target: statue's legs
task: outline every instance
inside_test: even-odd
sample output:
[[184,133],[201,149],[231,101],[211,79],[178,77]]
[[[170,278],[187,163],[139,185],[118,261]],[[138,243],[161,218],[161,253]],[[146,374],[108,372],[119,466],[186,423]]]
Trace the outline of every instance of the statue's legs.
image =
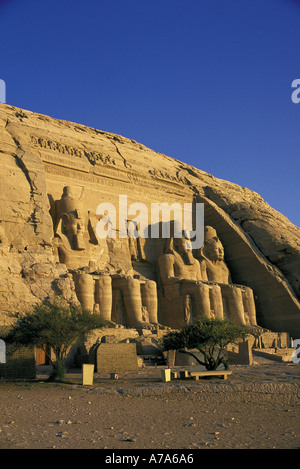
[[242,292],[244,307],[244,309],[247,313],[249,319],[250,325],[255,326],[257,326],[256,315],[256,309],[253,292],[251,288],[247,287],[243,287],[243,292]]
[[95,279],[95,303],[99,304],[100,312],[101,316],[107,321],[111,321],[112,305],[112,284],[111,277],[107,275],[100,276]]
[[188,282],[183,281],[181,287],[181,295],[190,295],[193,299],[196,314],[200,316],[204,316],[208,318],[212,318],[210,302],[210,290],[209,285],[199,282],[194,282],[186,281]]
[[230,284],[226,285],[222,284],[222,295],[226,298],[229,310],[231,320],[236,323],[240,325],[247,326],[257,326],[256,317],[256,308],[252,289],[248,287],[237,285],[232,285]]
[[159,323],[158,322],[158,318],[157,316],[158,312],[157,293],[156,282],[151,280],[147,280],[143,285],[143,282],[141,286],[142,302],[144,306],[146,306],[147,310],[149,314],[149,319],[150,323],[155,324]]
[[140,325],[143,323],[142,314],[141,286],[139,279],[127,278],[122,278],[118,279],[113,279],[114,289],[121,289],[124,303],[124,307],[127,321],[127,327],[135,327]]
[[210,291],[209,289],[210,301],[210,307],[213,312],[213,314],[214,318],[219,319],[224,319],[223,303],[222,298],[222,292],[220,286],[218,285],[212,284],[214,285],[209,285]]
[[79,301],[83,308],[93,312],[95,300],[94,291],[94,281],[92,276],[83,272],[73,273],[73,279],[74,281],[76,294]]
[[248,325],[245,317],[245,313],[242,292],[242,290],[238,287],[234,285],[222,285],[222,293],[226,299],[229,308],[230,318],[234,323],[245,326]]

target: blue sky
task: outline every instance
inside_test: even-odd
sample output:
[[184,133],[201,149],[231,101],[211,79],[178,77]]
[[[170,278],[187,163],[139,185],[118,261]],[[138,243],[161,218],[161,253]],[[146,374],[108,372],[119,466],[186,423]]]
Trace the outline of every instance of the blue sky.
[[79,123],[132,138],[155,150],[183,161],[216,176],[256,191],[274,208],[288,217],[294,223],[300,227],[299,194],[300,105],[292,102],[292,81],[300,78],[300,1],[294,0],[137,0],[50,0],[0,0],[0,78],[6,82],[6,103],[53,117]]

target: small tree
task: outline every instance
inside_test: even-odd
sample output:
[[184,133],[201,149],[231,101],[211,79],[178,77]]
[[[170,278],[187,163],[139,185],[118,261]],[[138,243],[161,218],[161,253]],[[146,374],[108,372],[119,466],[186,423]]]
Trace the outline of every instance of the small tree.
[[[43,349],[47,355],[53,368],[50,378],[57,381],[62,381],[65,377],[65,362],[69,347],[86,334],[93,330],[104,326],[105,322],[99,314],[94,314],[76,305],[70,303],[61,296],[56,296],[54,299],[45,301],[34,306],[33,310],[22,314],[18,313],[11,315],[17,320],[12,327],[6,339],[7,343],[13,343],[17,346],[35,346]],[[55,356],[55,361],[48,352],[51,348]]]
[[[246,329],[231,322],[224,320],[203,318],[196,321],[192,324],[184,326],[180,331],[172,331],[165,335],[162,340],[162,345],[164,350],[174,350],[191,355],[198,363],[204,366],[208,370],[215,370],[222,362],[227,369],[228,365],[226,350],[227,345],[231,343],[237,343],[246,337],[249,333]],[[203,355],[203,359],[199,358],[191,349],[197,349]]]

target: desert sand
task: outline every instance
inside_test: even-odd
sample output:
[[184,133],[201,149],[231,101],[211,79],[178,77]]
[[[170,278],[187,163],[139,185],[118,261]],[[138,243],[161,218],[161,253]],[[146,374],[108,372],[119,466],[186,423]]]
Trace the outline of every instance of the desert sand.
[[0,449],[72,449],[135,450],[147,449],[164,450],[187,450],[196,452],[203,449],[300,449],[300,406],[299,363],[280,363],[257,357],[255,366],[231,365],[232,374],[226,381],[219,378],[202,379],[197,382],[191,379],[175,380],[165,383],[161,381],[161,371],[164,367],[144,367],[137,372],[119,373],[117,379],[113,379],[107,374],[94,374],[93,385],[83,386],[81,370],[69,370],[67,374],[68,383],[47,383],[49,367],[38,367],[37,378],[31,381],[0,382],[0,405],[1,409],[0,436]]

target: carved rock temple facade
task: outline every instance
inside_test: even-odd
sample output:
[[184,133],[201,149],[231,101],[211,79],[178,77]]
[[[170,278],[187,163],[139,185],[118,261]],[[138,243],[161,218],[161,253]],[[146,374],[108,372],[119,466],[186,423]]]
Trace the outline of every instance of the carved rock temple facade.
[[[1,104],[0,111],[1,204],[0,209],[0,326],[10,324],[9,312],[23,311],[57,291],[107,319],[111,325],[125,328],[178,327],[189,322],[199,313],[211,317],[230,318],[237,323],[278,332],[287,332],[294,338],[300,337],[299,277],[300,267],[300,230],[283,215],[274,210],[255,192],[215,177],[172,158],[156,152],[128,138]],[[204,204],[205,243],[201,248],[191,250],[185,238],[164,237],[132,238],[119,236],[118,226],[114,237],[100,238],[97,232],[97,224],[101,218],[97,212],[98,204],[108,203],[116,207],[116,220],[119,220],[119,195],[126,196],[127,204],[142,203],[151,211],[151,203]],[[131,212],[125,222],[134,218]]]

